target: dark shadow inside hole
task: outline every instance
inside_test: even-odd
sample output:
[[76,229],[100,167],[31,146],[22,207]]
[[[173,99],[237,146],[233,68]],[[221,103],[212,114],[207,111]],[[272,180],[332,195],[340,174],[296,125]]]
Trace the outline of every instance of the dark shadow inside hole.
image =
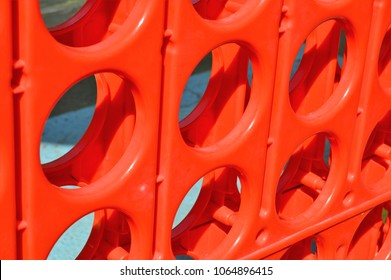
[[80,81],[70,88],[61,98],[51,112],[50,117],[56,116],[61,114],[80,109],[85,107],[92,106],[96,105],[97,95],[97,87],[95,77],[92,75]]
[[211,52],[207,54],[196,67],[193,72],[193,74],[195,74],[205,72],[210,72],[212,65],[212,54]]
[[88,0],[39,0],[40,8],[43,19],[45,23],[46,27],[50,28],[58,25],[66,21],[74,16]]
[[61,98],[52,110],[48,119],[47,119],[41,139],[40,150],[41,163],[46,163],[57,159],[71,150],[80,140],[86,132],[92,120],[95,110],[95,106],[97,98],[97,88],[95,76],[91,76],[80,81],[71,87]]
[[195,260],[194,258],[188,255],[179,255],[175,256],[176,260]]

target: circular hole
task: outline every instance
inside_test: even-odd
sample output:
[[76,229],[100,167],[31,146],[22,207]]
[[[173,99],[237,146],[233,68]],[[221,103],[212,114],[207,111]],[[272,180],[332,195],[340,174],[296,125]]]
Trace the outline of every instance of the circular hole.
[[[85,246],[88,240],[92,230],[93,226],[94,217],[94,213],[89,213],[91,214],[86,215],[77,221],[68,228],[61,236],[57,241],[52,249],[49,254],[47,259],[52,260],[73,260],[77,258]],[[77,188],[76,186],[71,188]]]
[[229,17],[238,12],[248,4],[251,0],[226,0],[220,1],[198,0],[192,0],[195,9],[200,16],[205,19],[212,20],[216,20],[225,18]]
[[92,120],[95,109],[97,94],[97,88],[95,76],[91,76],[77,83],[66,92],[57,103],[51,112],[49,117],[45,124],[44,130],[41,138],[40,149],[40,156],[42,164],[53,161],[61,157],[67,153],[76,145],[86,132]]
[[236,220],[237,215],[240,207],[241,195],[238,190],[237,181],[239,174],[237,171],[231,168],[219,168],[209,173],[199,180],[197,188],[201,188],[200,193],[188,214],[173,230],[172,249],[175,255],[186,254],[198,259],[204,258],[216,248],[229,233]]
[[40,8],[42,16],[46,26],[49,28],[53,27],[65,22],[73,17],[83,7],[87,0],[39,0]]
[[91,213],[78,220],[65,231],[55,244],[49,254],[48,259],[59,259],[63,260],[80,259],[108,260],[123,259],[127,258],[129,254],[131,245],[131,236],[129,224],[127,217],[122,213],[116,210],[110,209],[105,209]]
[[379,78],[381,86],[385,89],[391,90],[391,26],[389,26],[382,43],[379,56],[378,69]]
[[320,133],[308,139],[301,146],[300,145],[289,159],[284,170],[281,175],[278,185],[276,197],[276,209],[280,218],[287,220],[296,218],[306,212],[311,210],[317,200],[323,191],[329,175],[330,167],[324,159],[325,150],[327,149],[326,134]]
[[391,111],[389,111],[377,125],[371,134],[367,143],[364,151],[361,169],[362,170],[361,175],[363,183],[369,187],[389,187],[390,174],[391,154]]
[[[253,71],[248,52],[237,44],[231,43],[219,47],[212,51],[212,68],[209,81],[207,83],[208,72],[200,73],[192,76],[187,83],[185,92],[182,97],[181,106],[180,126],[183,139],[189,146],[196,147],[202,147],[214,144],[224,138],[234,129],[241,119],[247,106],[251,89],[253,76]],[[203,65],[205,60],[198,65]]]
[[210,53],[204,57],[194,70],[187,82],[186,86],[181,99],[180,107],[179,120],[181,121],[191,113],[195,108],[200,101],[204,94],[207,88],[209,82],[211,70],[212,62],[212,53]]
[[376,207],[368,213],[357,229],[350,245],[348,255],[348,259],[382,259],[388,256],[391,249],[391,236],[390,232],[391,222],[390,223],[391,217],[390,213],[391,207],[391,202],[386,202]]
[[102,41],[117,31],[122,25],[128,17],[136,4],[137,0],[128,1],[124,0],[100,1],[72,0],[40,0],[40,4],[41,14],[45,24],[54,38],[59,42],[66,45],[74,47],[83,47],[92,45]]
[[282,257],[281,259],[284,260],[314,260],[318,258],[317,256],[318,252],[317,243],[315,238],[313,237],[309,237],[297,243],[296,243],[289,248]]
[[340,80],[345,68],[345,61],[347,57],[346,36],[342,27],[336,20],[330,20],[321,24],[309,34],[299,50],[291,70],[291,77],[289,85],[289,96],[292,109],[299,115],[307,115],[314,112],[320,108],[325,104],[333,93]]
[[[136,105],[132,94],[134,86],[127,80],[113,73],[95,73],[97,91],[95,108],[89,107],[52,117],[47,120],[41,138],[41,145],[40,150],[41,158],[43,170],[48,180],[54,185],[58,186],[71,184],[83,186],[94,182],[106,174],[109,170],[115,166],[125,152],[131,142],[136,124]],[[71,105],[78,102],[78,98],[71,98]],[[79,90],[77,96],[82,94]]]

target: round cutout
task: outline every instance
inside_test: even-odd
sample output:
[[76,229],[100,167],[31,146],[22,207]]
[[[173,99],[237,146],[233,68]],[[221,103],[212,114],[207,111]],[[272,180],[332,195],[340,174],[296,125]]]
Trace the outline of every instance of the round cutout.
[[351,242],[348,254],[348,259],[384,259],[388,257],[391,250],[391,236],[390,232],[391,224],[391,202],[386,202],[376,207],[368,213],[357,229]]
[[[182,97],[181,119],[180,126],[183,139],[189,146],[196,147],[203,147],[215,144],[227,136],[237,125],[240,121],[246,109],[251,91],[253,73],[251,64],[247,50],[237,44],[231,43],[219,47],[212,51],[212,68],[208,82],[207,80],[208,72],[192,76],[186,86],[186,91],[191,93],[192,99],[188,97],[189,95],[185,92]],[[205,59],[199,64],[203,65]],[[183,114],[186,108],[190,108]],[[187,116],[184,115],[191,111]]]
[[131,241],[131,234],[128,219],[124,214],[116,210],[110,209],[104,209],[89,214],[77,221],[65,231],[55,244],[49,254],[48,259],[70,260],[77,259],[112,260],[117,260],[126,259],[130,253]]
[[[136,104],[132,94],[133,86],[130,81],[114,73],[95,73],[97,93],[96,91],[96,108],[88,107],[49,118],[46,122],[41,139],[40,153],[43,170],[48,180],[54,185],[60,186],[71,184],[83,186],[92,183],[105,175],[110,169],[116,165],[123,155],[131,142],[136,124]],[[73,104],[78,102],[77,96],[82,94],[78,91],[71,99]],[[57,106],[52,105],[55,111]]]
[[299,146],[289,159],[280,177],[276,195],[276,209],[280,218],[286,220],[292,220],[302,215],[307,212],[312,210],[321,194],[325,191],[325,187],[332,164],[330,158],[325,157],[326,152],[329,148],[326,141],[327,135],[320,133],[306,140],[303,144]]
[[97,1],[77,0],[40,0],[40,8],[44,23],[54,38],[61,43],[73,47],[84,47],[96,44],[104,40],[116,32],[120,28],[131,13],[138,0],[131,1],[125,0]]
[[[206,257],[205,253],[209,254],[216,248],[229,233],[234,223],[240,207],[241,199],[241,195],[238,190],[237,182],[240,174],[235,170],[231,168],[219,168],[207,174],[195,184],[195,188],[202,188],[191,209],[183,219],[173,230],[172,248],[175,255],[189,255],[196,259],[202,259]],[[208,245],[208,253],[203,249]]]
[[292,67],[289,88],[289,97],[292,109],[299,115],[304,116],[316,111],[326,104],[338,85],[344,72],[347,56],[346,37],[345,32],[340,23],[334,20],[330,20],[321,24],[314,30],[309,35],[301,46]]

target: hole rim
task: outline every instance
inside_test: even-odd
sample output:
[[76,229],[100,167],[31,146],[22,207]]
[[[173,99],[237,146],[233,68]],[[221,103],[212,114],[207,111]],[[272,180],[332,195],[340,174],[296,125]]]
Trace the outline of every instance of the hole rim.
[[[253,92],[259,88],[259,84],[263,81],[261,73],[262,68],[255,54],[245,45],[238,42],[227,42],[216,47],[207,53],[212,53],[212,65],[210,77],[205,92],[199,102],[188,116],[178,122],[178,128],[181,137],[181,141],[189,148],[195,150],[209,149],[216,146],[220,146],[224,143],[231,142],[236,135],[240,135],[246,132],[252,126],[253,122],[252,116],[258,114],[260,109],[255,103],[260,103],[256,101]],[[233,47],[237,47],[239,52],[247,58],[247,63],[245,79],[247,81],[242,85],[245,86],[244,108],[241,116],[224,136],[220,136],[210,141],[208,139],[208,134],[202,136],[207,139],[194,141],[185,136],[191,134],[192,126],[197,126],[196,123],[201,120],[222,93],[220,88],[223,84],[223,80],[228,76],[224,76],[226,66],[223,61],[223,53],[222,49],[224,46]],[[181,91],[180,99],[182,99],[185,85]],[[237,91],[232,93],[231,97],[238,94]],[[186,84],[190,77],[190,74],[186,80]],[[213,83],[210,83],[211,79],[213,79]],[[261,104],[261,109],[265,106]],[[179,113],[179,108],[176,109]],[[249,75],[251,71],[251,78]]]
[[[305,120],[314,119],[318,119],[325,115],[329,115],[330,111],[334,111],[342,106],[342,101],[347,99],[346,96],[350,92],[353,85],[352,81],[357,80],[358,72],[356,66],[357,62],[356,58],[358,54],[353,47],[356,43],[356,36],[350,22],[343,18],[330,18],[316,25],[304,40],[305,44],[305,48],[302,60],[293,76],[289,78],[287,93],[289,106],[294,114],[300,119]],[[342,41],[345,52],[343,60],[343,69],[340,68],[338,60],[338,53],[334,60],[336,68],[334,76],[335,81],[330,94],[321,104],[317,104],[316,108],[307,109],[309,108],[302,109],[300,104],[306,101],[306,97],[302,97],[301,101],[296,101],[293,96],[302,94],[300,87],[305,85],[313,69],[317,55],[316,49],[319,48],[317,41],[317,32],[318,28],[326,28],[328,23],[334,26],[330,29],[334,32],[338,31],[338,49]],[[297,48],[296,55],[293,59],[292,66],[290,69],[291,74],[294,67],[294,62],[303,44],[302,42]],[[344,40],[342,40],[342,32],[344,35]],[[316,51],[311,52],[312,48]],[[299,102],[299,105],[295,104]]]
[[218,7],[221,9],[220,14],[210,15],[212,14],[203,14],[207,11],[212,10],[209,4],[208,0],[194,0],[197,2],[191,4],[193,7],[194,13],[201,19],[209,22],[218,23],[235,23],[239,19],[249,18],[249,11],[254,11],[259,4],[259,2],[255,0],[243,0],[245,1],[239,9],[228,15],[221,16],[222,13],[226,12],[225,10],[231,11],[226,7],[229,2],[234,2],[238,5],[237,1],[228,0],[224,3],[224,7]]
[[[118,129],[131,129],[131,134],[120,155],[118,154],[116,160],[111,162],[112,166],[102,173],[96,173],[95,175],[87,174],[88,178],[82,178],[83,174],[80,173],[78,179],[74,173],[69,179],[69,174],[65,174],[65,184],[72,184],[89,187],[93,183],[93,185],[113,172],[117,172],[121,170],[128,171],[129,163],[124,163],[124,156],[128,155],[131,150],[133,159],[139,151],[134,149],[135,145],[140,145],[135,139],[141,138],[145,135],[143,125],[145,118],[145,114],[138,114],[144,106],[144,101],[140,95],[139,89],[133,84],[131,79],[127,75],[115,72],[98,72],[93,74],[97,79],[97,88],[98,92],[97,99],[97,107],[90,125],[85,134],[75,146],[67,153],[61,157],[49,163],[41,164],[39,160],[39,151],[38,153],[38,162],[43,172],[42,176],[47,180],[49,184],[57,186],[64,184],[64,180],[62,172],[62,168],[73,163],[79,156],[83,156],[83,152],[88,148],[90,144],[94,145],[95,142],[100,139],[102,129],[107,129],[110,112],[114,106],[118,106],[118,100],[124,99],[133,101],[127,105],[125,110],[130,113],[125,119],[118,123]],[[43,132],[44,124],[55,105],[52,105],[47,113],[41,129],[40,136]],[[132,94],[126,94],[122,87],[124,87]],[[56,104],[55,100],[52,104]]]
[[[205,193],[205,197],[213,195],[214,191],[219,191],[214,184],[218,181],[211,180],[213,176],[224,176],[228,174],[229,177],[224,177],[223,180],[229,180],[232,184],[230,186],[234,193],[228,192],[224,200],[224,205],[220,205],[214,204],[212,200],[208,199],[204,201],[197,201],[195,205],[201,205],[203,211],[198,213],[197,219],[193,219],[193,223],[186,224],[186,217],[182,223],[183,225],[180,224],[175,228],[171,230],[171,249],[174,256],[178,254],[189,254],[196,259],[201,259],[208,258],[216,252],[222,253],[221,249],[224,244],[234,242],[236,234],[238,234],[238,227],[242,227],[241,223],[236,220],[230,220],[231,216],[234,219],[245,211],[248,206],[243,203],[244,199],[248,199],[247,194],[245,198],[243,195],[244,189],[247,190],[246,180],[236,167],[230,166],[222,166],[214,169],[206,173],[202,178],[210,176],[209,180],[210,186],[206,185],[204,188]],[[215,242],[209,253],[205,255],[203,250],[199,250],[198,246],[202,240],[198,241],[196,247],[189,238],[197,231],[205,227],[208,231],[212,226],[212,233],[214,230],[213,228],[219,228],[219,237],[222,242]],[[224,207],[231,211],[232,215],[226,219],[231,225],[224,224],[220,221],[220,217],[216,218],[213,213]],[[233,185],[233,178],[240,178],[242,185],[242,192],[239,193],[236,185],[237,179]],[[221,217],[226,217],[222,215],[217,214]],[[239,195],[239,199],[234,197]]]
[[[338,144],[334,136],[327,132],[318,132],[307,138],[296,147],[290,155],[280,174],[275,193],[274,202],[274,212],[277,218],[283,223],[290,225],[302,225],[310,223],[316,220],[324,214],[330,208],[332,204],[337,203],[336,196],[332,195],[336,192],[335,186],[339,177],[337,173],[341,161],[339,159],[340,155],[338,151]],[[287,195],[293,191],[292,196],[297,196],[297,191],[304,187],[304,190],[311,189],[311,193],[317,191],[302,183],[295,183],[295,181],[300,181],[307,173],[312,173],[321,178],[325,177],[322,189],[320,189],[313,201],[298,213],[294,215],[284,215],[281,211],[291,203],[292,197],[285,198],[280,195]],[[329,167],[324,160],[324,151],[316,155],[317,158],[310,158],[306,157],[303,148],[306,144],[324,138],[323,150],[327,148],[327,138],[330,145],[330,154],[333,153],[333,159]],[[309,165],[311,169],[306,171],[303,176],[300,169],[303,164],[306,169]],[[287,200],[283,205],[279,206],[279,200]],[[313,154],[315,152],[314,147],[307,150]],[[301,192],[308,198],[312,196],[303,191]],[[317,174],[319,168],[321,175]],[[315,167],[312,166],[314,163]]]

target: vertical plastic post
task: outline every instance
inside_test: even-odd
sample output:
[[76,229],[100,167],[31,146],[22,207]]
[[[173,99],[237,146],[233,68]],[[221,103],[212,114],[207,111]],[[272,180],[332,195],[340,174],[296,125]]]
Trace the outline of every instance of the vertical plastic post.
[[17,87],[17,81],[12,81],[14,72],[13,57],[13,32],[17,32],[13,29],[12,18],[12,1],[2,1],[0,4],[0,27],[2,39],[0,42],[0,62],[0,126],[2,131],[0,138],[0,222],[0,259],[17,259],[17,251],[16,234],[17,230],[16,215],[16,197],[15,176],[15,165],[14,158],[15,154],[14,143],[14,104],[13,87]]

